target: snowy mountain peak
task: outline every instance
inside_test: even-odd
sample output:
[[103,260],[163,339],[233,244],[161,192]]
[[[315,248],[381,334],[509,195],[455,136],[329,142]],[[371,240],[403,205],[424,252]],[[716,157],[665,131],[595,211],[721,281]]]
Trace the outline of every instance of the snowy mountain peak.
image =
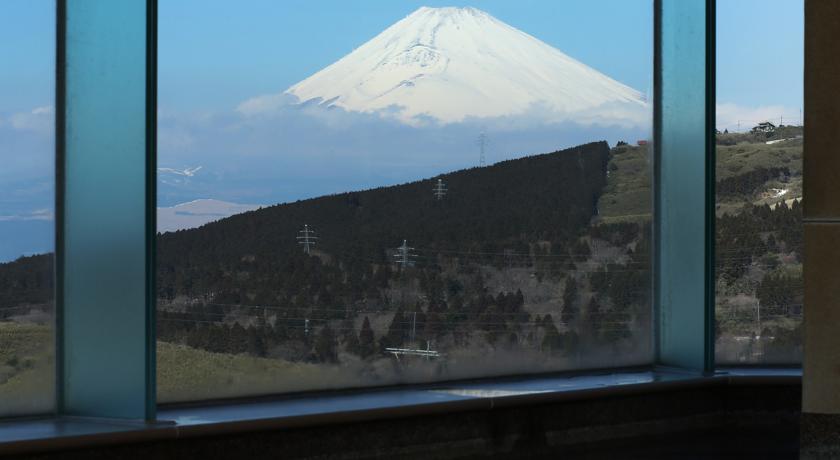
[[485,12],[471,7],[422,7],[391,26],[369,41],[336,62],[286,90],[300,102],[309,102],[367,113],[382,111],[409,123],[428,117],[443,123],[456,122],[472,117],[496,117],[516,115],[539,110],[557,118],[573,119],[579,114],[592,115],[593,110],[604,106],[616,114],[616,105],[642,108],[646,105],[640,93],[588,67],[538,39],[504,23]]
[[454,21],[468,17],[481,18],[491,18],[493,17],[483,11],[473,7],[425,7],[425,6],[418,9],[405,18],[407,19],[417,17],[425,17],[428,19],[429,17],[440,18],[452,18]]

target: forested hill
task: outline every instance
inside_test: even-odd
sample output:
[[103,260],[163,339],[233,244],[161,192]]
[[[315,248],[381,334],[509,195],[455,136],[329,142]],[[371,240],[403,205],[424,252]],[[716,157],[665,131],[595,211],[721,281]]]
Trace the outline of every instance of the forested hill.
[[[498,256],[482,262],[480,254],[507,251],[525,255],[535,249],[528,245],[540,241],[550,241],[553,252],[567,252],[586,230],[605,182],[610,151],[607,142],[596,142],[561,151],[501,162],[488,167],[467,169],[408,184],[340,194],[273,206],[223,219],[199,228],[158,235],[158,282],[160,298],[172,298],[179,295],[223,297],[236,291],[233,301],[248,302],[260,290],[269,302],[293,293],[280,286],[300,282],[294,273],[307,279],[302,285],[324,284],[308,278],[325,276],[343,278],[333,281],[363,289],[370,288],[370,273],[374,266],[388,266],[393,260],[393,250],[405,240],[413,247],[417,266],[432,265],[438,252],[474,262],[499,263]],[[52,296],[52,254],[43,254],[0,265],[0,307],[48,303]],[[318,236],[314,259],[304,255],[296,238],[306,223]],[[442,200],[437,200],[432,190],[440,178],[448,190]],[[321,262],[339,266],[327,271],[312,266]]]
[[[596,142],[561,151],[501,162],[488,167],[467,169],[408,184],[333,195],[273,206],[237,215],[199,228],[160,235],[158,239],[158,279],[161,297],[203,294],[229,284],[237,271],[275,276],[290,269],[287,264],[302,257],[302,249],[296,238],[305,225],[309,225],[319,239],[315,248],[322,259],[340,262],[346,272],[366,271],[362,266],[387,264],[393,260],[392,250],[405,240],[416,249],[419,259],[431,252],[492,252],[506,250],[529,253],[527,242],[550,241],[566,247],[586,230],[606,181],[606,168],[610,153],[607,142]],[[442,180],[448,191],[441,201],[432,193],[438,179]]]

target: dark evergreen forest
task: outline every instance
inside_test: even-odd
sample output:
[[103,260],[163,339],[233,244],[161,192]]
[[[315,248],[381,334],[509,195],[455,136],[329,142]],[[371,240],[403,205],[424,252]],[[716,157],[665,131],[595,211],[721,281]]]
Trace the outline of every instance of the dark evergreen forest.
[[[277,205],[223,219],[200,228],[157,235],[158,339],[216,352],[241,353],[298,361],[337,362],[341,353],[351,353],[365,360],[383,356],[386,348],[432,348],[441,352],[477,343],[511,349],[526,348],[549,354],[570,355],[583,348],[625,346],[650,318],[650,225],[643,222],[602,222],[596,205],[606,183],[610,149],[604,141],[564,150],[451,173],[407,184],[345,193]],[[801,276],[774,269],[785,258],[801,259],[801,205],[796,201],[790,206],[748,206],[738,213],[721,215],[717,223],[717,264],[719,283],[738,284],[754,266],[764,267],[755,293],[771,314],[796,314]],[[0,265],[0,319],[25,314],[28,308],[52,309],[53,257],[47,253]],[[721,193],[752,193],[760,183],[788,173],[780,168],[768,168],[732,178],[719,185]],[[522,280],[532,278],[555,288],[558,295],[545,299],[523,287]],[[307,224],[319,239],[307,255],[297,237]],[[449,191],[439,200],[432,191],[439,178]],[[769,331],[784,340],[799,340],[784,331]],[[409,249],[401,254],[397,248],[405,241]]]

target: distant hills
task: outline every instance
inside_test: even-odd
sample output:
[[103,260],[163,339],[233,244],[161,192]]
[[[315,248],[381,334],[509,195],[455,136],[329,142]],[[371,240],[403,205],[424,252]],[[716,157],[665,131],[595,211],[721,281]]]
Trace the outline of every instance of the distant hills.
[[199,199],[169,207],[157,207],[157,230],[161,233],[199,227],[205,224],[251,210],[258,209],[261,205],[241,204],[228,202],[212,199]]

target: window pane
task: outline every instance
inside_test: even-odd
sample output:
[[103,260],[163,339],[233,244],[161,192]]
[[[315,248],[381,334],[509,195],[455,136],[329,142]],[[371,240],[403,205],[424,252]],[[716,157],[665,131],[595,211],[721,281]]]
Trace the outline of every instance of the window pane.
[[[802,128],[804,9],[802,0],[766,1],[719,0],[717,6],[717,182],[717,301],[716,312],[717,342],[716,355],[718,364],[757,363],[795,363],[801,361],[802,277]],[[749,23],[750,34],[743,33],[745,23]]]
[[54,119],[55,3],[47,0],[6,0],[0,3],[0,55],[4,70],[0,74],[0,200],[0,416],[49,412],[54,408],[54,360],[53,337],[54,314],[53,278],[54,218]]
[[252,2],[249,9],[224,1],[161,2],[159,32],[158,374],[159,402],[641,364],[651,362],[650,251],[651,169],[647,141],[651,133],[652,5],[650,0],[575,1],[481,2],[481,8],[428,8],[414,2]]

